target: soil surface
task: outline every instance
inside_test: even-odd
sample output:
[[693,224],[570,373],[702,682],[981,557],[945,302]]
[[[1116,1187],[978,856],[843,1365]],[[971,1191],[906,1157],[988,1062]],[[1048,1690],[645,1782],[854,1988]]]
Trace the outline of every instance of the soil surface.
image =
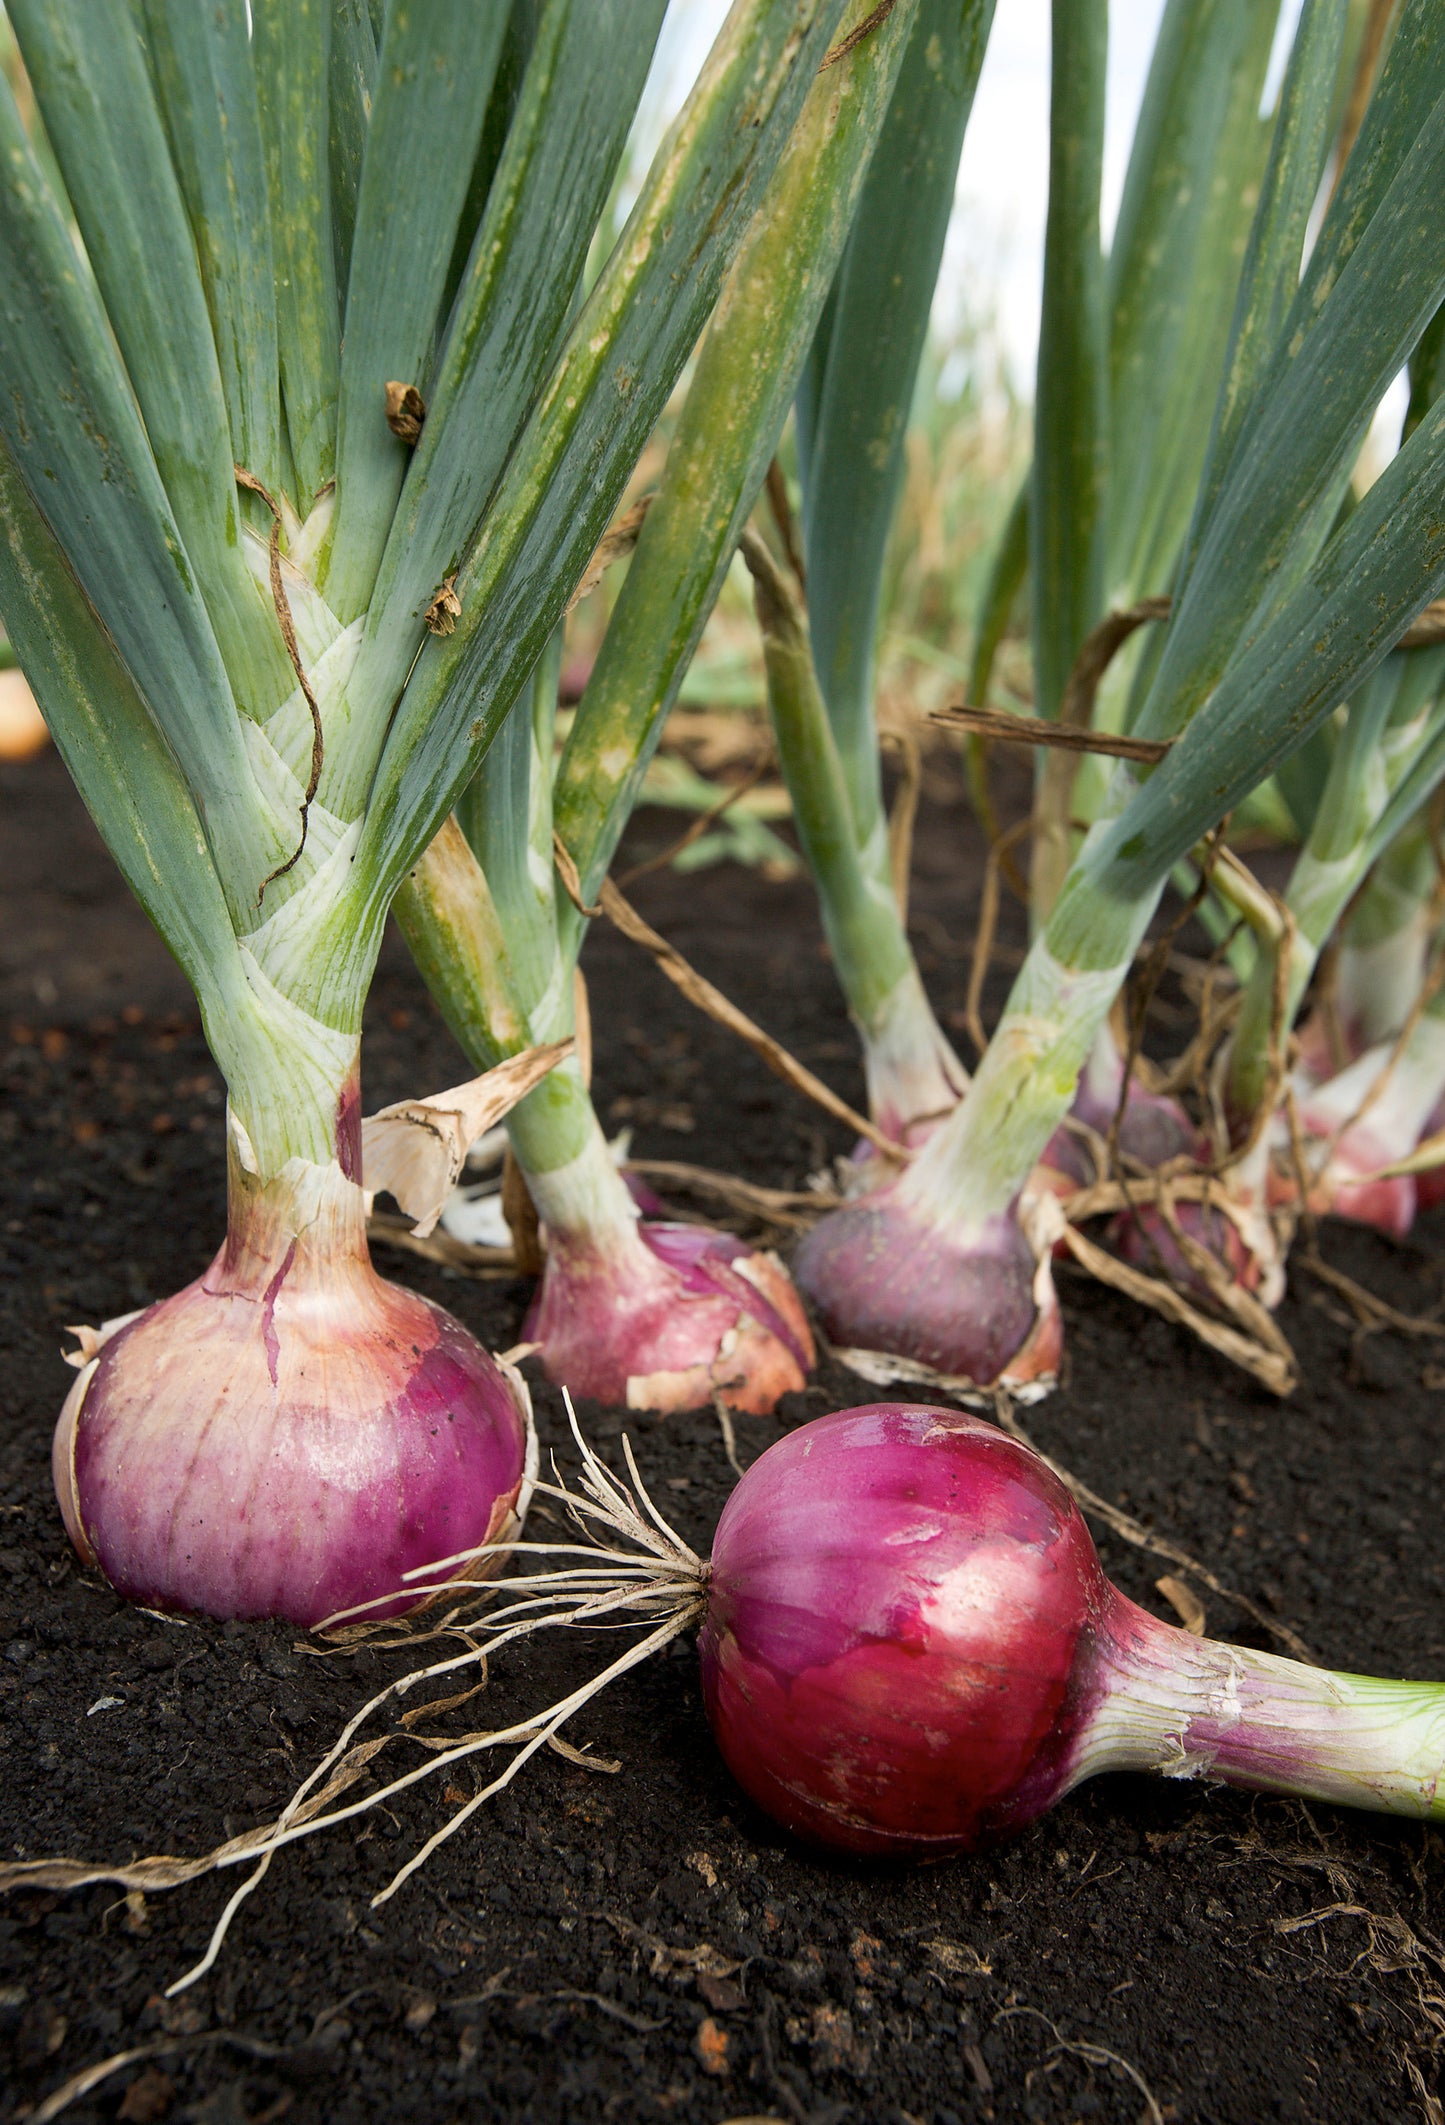
[[[128,1902],[116,1889],[11,1896],[0,1908],[0,2059],[6,2116],[55,2116],[46,2101],[85,2068],[135,2052],[64,2109],[69,2119],[249,2121],[773,2119],[833,2125],[1086,2120],[1204,2125],[1439,2119],[1438,2039],[1445,2030],[1445,1841],[1430,1827],[1140,1776],[1099,1778],[1008,1848],[924,1869],[828,1860],[785,1839],[733,1786],[709,1740],[689,1645],[614,1686],[570,1730],[615,1776],[542,1754],[387,1904],[369,1899],[495,1767],[483,1756],[277,1859],[208,1979],[169,2002],[164,1989],[199,1956],[235,1875]],[[53,755],[0,771],[0,1061],[4,1081],[0,1413],[0,1854],[194,1854],[272,1815],[363,1699],[423,1652],[322,1655],[288,1627],[191,1624],[128,1611],[69,1552],[50,1490],[48,1437],[70,1377],[58,1358],[66,1327],[140,1307],[199,1273],[223,1230],[222,1092],[184,984],[122,888]],[[1042,1448],[1297,1631],[1327,1665],[1415,1677],[1445,1673],[1443,1352],[1432,1338],[1359,1337],[1331,1294],[1300,1277],[1280,1315],[1306,1378],[1281,1404],[1172,1327],[1065,1271],[1068,1364],[1062,1390],[1024,1419]],[[634,1150],[794,1186],[844,1138],[678,996],[632,947],[601,926],[587,948],[603,1120],[635,1130]],[[777,883],[728,867],[640,881],[637,903],[702,968],[855,1103],[862,1083],[805,880]],[[982,855],[951,768],[931,765],[918,843],[913,923],[926,975],[945,1016],[963,1005]],[[374,986],[365,1049],[367,1107],[457,1081],[459,1059],[398,943],[390,940]],[[644,1476],[690,1540],[705,1545],[733,1478],[715,1417],[627,1420]],[[433,1732],[501,1725],[557,1698],[618,1643],[572,1637],[497,1656],[485,1699],[433,1716]],[[1410,1314],[1438,1306],[1445,1288],[1445,1226],[1434,1218],[1401,1247],[1332,1225],[1327,1257]],[[491,1348],[517,1340],[528,1293],[518,1278],[464,1279],[392,1252],[383,1266],[449,1307]],[[791,1425],[875,1392],[827,1365],[774,1419],[736,1421],[744,1465]],[[1095,1526],[1106,1568],[1134,1598],[1169,1615],[1154,1580],[1171,1566]],[[1206,1591],[1211,1633],[1271,1644],[1234,1605]],[[659,848],[679,822],[653,813],[633,825],[631,857]],[[605,1453],[617,1451],[621,1413],[583,1405],[582,1420]],[[563,1444],[559,1397],[536,1386],[543,1445]]]

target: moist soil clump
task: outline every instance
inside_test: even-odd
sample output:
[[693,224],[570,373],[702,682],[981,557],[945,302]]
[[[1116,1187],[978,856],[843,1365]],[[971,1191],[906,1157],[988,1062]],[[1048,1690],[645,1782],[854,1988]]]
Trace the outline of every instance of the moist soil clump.
[[[164,1989],[201,1954],[235,1872],[159,1895],[19,1893],[0,1903],[0,2067],[8,2116],[54,2116],[46,2101],[89,2066],[134,2054],[65,2106],[69,2120],[509,2121],[774,2118],[792,2125],[972,2125],[975,2120],[1258,2122],[1438,2120],[1445,2006],[1445,1842],[1432,1827],[1154,1778],[1098,1779],[1009,1847],[931,1867],[873,1867],[818,1855],[787,1840],[733,1786],[708,1737],[690,1643],[617,1683],[567,1730],[593,1768],[543,1752],[383,1907],[369,1899],[498,1765],[482,1755],[276,1860],[208,1978],[169,2002]],[[187,1623],[129,1610],[76,1562],[62,1532],[47,1468],[68,1324],[129,1312],[196,1276],[223,1231],[223,1093],[182,980],[127,897],[53,754],[0,770],[4,1385],[0,1413],[0,1855],[121,1861],[153,1852],[196,1853],[272,1817],[365,1697],[436,1651],[323,1653],[287,1626]],[[1280,1403],[1173,1327],[1064,1270],[1068,1363],[1061,1391],[1022,1419],[1040,1447],[1291,1629],[1329,1666],[1410,1677],[1445,1676],[1443,1348],[1433,1335],[1363,1335],[1338,1296],[1297,1271],[1279,1320],[1303,1363],[1299,1392]],[[847,1146],[840,1133],[676,994],[636,950],[599,924],[587,950],[603,1123],[632,1129],[634,1151],[790,1187]],[[640,908],[706,973],[855,1104],[864,1090],[805,879],[777,883],[729,866],[689,876],[656,871],[633,889]],[[912,929],[944,1018],[961,1027],[983,852],[949,761],[930,761],[916,853]],[[581,1422],[609,1460],[626,1425],[646,1482],[687,1540],[704,1547],[735,1476],[713,1414],[658,1420],[583,1403]],[[456,1082],[463,1068],[403,951],[389,939],[371,998],[364,1051],[366,1108]],[[484,1695],[422,1723],[438,1736],[505,1725],[553,1701],[620,1650],[615,1635],[550,1634],[498,1654]],[[1401,1246],[1333,1224],[1321,1236],[1326,1258],[1408,1315],[1431,1315],[1445,1297],[1445,1225],[1435,1213]],[[512,1275],[468,1280],[401,1252],[377,1250],[382,1269],[450,1308],[492,1349],[518,1340],[529,1289]],[[792,1425],[877,1392],[828,1362],[771,1420],[734,1420],[743,1466]],[[1176,1568],[1092,1522],[1106,1568],[1131,1597],[1167,1616],[1155,1579]],[[1211,1634],[1280,1648],[1247,1614],[1201,1586]],[[558,1394],[533,1378],[542,1445],[575,1469]],[[640,814],[623,861],[661,849],[676,819]],[[986,992],[996,1010],[1023,934],[1012,925]],[[423,1752],[396,1741],[375,1767],[394,1776]]]

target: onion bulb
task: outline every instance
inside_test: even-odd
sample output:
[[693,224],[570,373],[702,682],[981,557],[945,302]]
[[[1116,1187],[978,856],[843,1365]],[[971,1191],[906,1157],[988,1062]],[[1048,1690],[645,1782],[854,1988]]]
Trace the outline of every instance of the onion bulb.
[[378,1277],[366,1253],[364,1193],[354,1177],[355,1127],[340,1130],[354,1156],[327,1166],[296,1158],[266,1182],[246,1170],[232,1125],[228,1238],[205,1273],[173,1296],[81,1340],[83,1367],[57,1422],[52,1463],[62,1514],[75,1549],[125,1597],[150,1607],[230,1618],[280,1617],[305,1627],[364,1603],[379,1616],[416,1605],[404,1576],[440,1557],[503,1537],[524,1510],[535,1458],[529,1399],[519,1376],[493,1359],[440,1306]]
[[645,1218],[612,1223],[603,1235],[549,1224],[543,1277],[523,1334],[538,1344],[547,1377],[577,1393],[630,1407],[668,1412],[708,1405],[715,1395],[743,1413],[768,1414],[783,1394],[801,1389],[815,1359],[812,1338],[796,1292],[778,1257],[703,1226]]
[[1445,1814],[1445,1687],[1333,1674],[1259,1651],[1197,1638],[1146,1613],[1109,1583],[1071,1494],[1038,1456],[986,1423],[953,1410],[882,1404],[835,1413],[797,1429],[754,1462],[726,1505],[714,1541],[699,1644],[707,1717],[736,1780],[778,1822],[812,1841],[851,1852],[926,1856],[965,1851],[1022,1829],[1085,1778],[1109,1770],[1149,1770],[1425,1817]]

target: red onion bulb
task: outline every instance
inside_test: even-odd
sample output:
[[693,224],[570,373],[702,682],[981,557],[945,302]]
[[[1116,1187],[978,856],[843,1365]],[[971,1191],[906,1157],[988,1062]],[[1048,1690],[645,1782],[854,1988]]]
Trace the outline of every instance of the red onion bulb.
[[73,1545],[123,1596],[147,1606],[228,1618],[280,1617],[307,1627],[352,1606],[397,1596],[367,1613],[381,1616],[415,1605],[405,1574],[499,1537],[525,1504],[536,1459],[529,1400],[518,1375],[502,1367],[442,1308],[377,1276],[366,1252],[363,1191],[341,1168],[298,1161],[264,1185],[232,1158],[228,1240],[198,1280],[94,1340],[57,1425],[52,1458],[57,1495]]
[[715,1539],[699,1648],[707,1714],[729,1769],[752,1798],[787,1828],[819,1843],[860,1853],[925,1855],[964,1851],[1025,1827],[1085,1777],[1108,1769],[1150,1769],[1421,1816],[1445,1814],[1445,1688],[1331,1674],[1271,1655],[1193,1637],[1150,1616],[1109,1584],[1070,1493],[1035,1454],[985,1423],[952,1410],[881,1404],[828,1415],[792,1433],[754,1462],[726,1505]]

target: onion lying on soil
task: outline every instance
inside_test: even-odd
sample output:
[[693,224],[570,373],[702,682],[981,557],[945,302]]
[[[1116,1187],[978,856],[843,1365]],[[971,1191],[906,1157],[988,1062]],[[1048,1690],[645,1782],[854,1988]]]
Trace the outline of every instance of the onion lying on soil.
[[[1422,1818],[1445,1816],[1445,1685],[1372,1680],[1198,1637],[1147,1614],[1108,1582],[1073,1497],[1037,1454],[989,1424],[950,1408],[880,1403],[824,1416],[789,1434],[754,1462],[725,1506],[708,1560],[678,1537],[646,1494],[624,1435],[630,1487],[602,1463],[573,1426],[584,1464],[580,1486],[538,1485],[566,1507],[585,1540],[506,1545],[527,1563],[489,1613],[442,1625],[465,1648],[400,1677],[362,1706],[273,1823],[195,1859],[152,1858],[111,1867],[48,1859],[0,1865],[0,1887],[72,1888],[103,1880],[153,1891],[249,1860],[255,1868],[229,1900],[204,1958],[172,1991],[211,1968],[234,1914],[282,1846],[346,1821],[485,1750],[513,1750],[509,1762],[416,1851],[373,1901],[383,1902],[611,1681],[696,1625],[706,1713],[726,1763],[747,1794],[788,1829],[822,1846],[868,1855],[934,1857],[971,1850],[1023,1829],[1086,1778],[1107,1771],[1146,1769]],[[357,1743],[361,1727],[407,1692],[484,1661],[508,1642],[546,1627],[642,1625],[646,1633],[561,1701],[505,1727],[464,1734],[362,1799],[331,1806],[402,1729]],[[473,1551],[409,1578],[421,1595],[454,1590],[478,1564]]]
[[1326,1673],[1264,1652],[1199,1639],[1144,1612],[1106,1580],[1082,1517],[1065,1487],[1033,1453],[980,1420],[950,1410],[882,1404],[827,1416],[791,1434],[754,1463],[726,1506],[714,1542],[699,1648],[709,1720],[734,1777],[777,1820],[817,1842],[858,1852],[922,1854],[965,1850],[1023,1828],[1082,1780],[1106,1770],[1147,1769],[1420,1816],[1445,1814],[1445,1688]]

